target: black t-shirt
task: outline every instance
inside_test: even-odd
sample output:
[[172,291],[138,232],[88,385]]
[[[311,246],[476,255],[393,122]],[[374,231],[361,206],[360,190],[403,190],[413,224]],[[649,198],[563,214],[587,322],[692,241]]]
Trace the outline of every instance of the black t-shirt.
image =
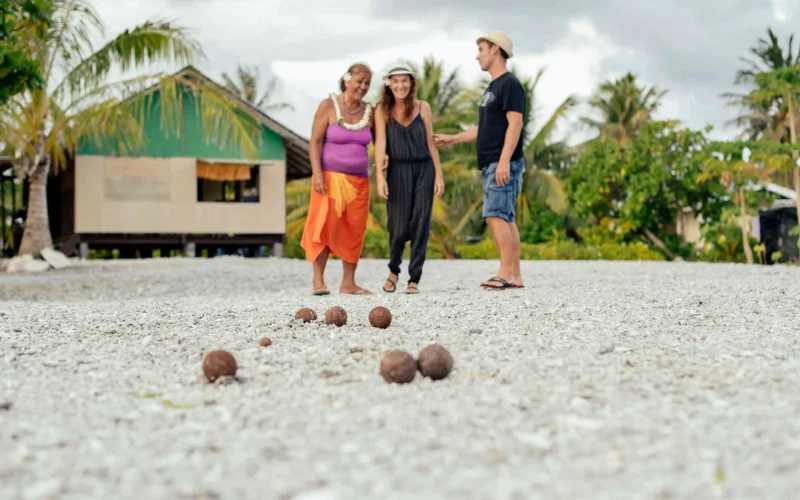
[[[507,72],[490,83],[482,97],[479,112],[477,147],[478,164],[480,168],[486,168],[489,164],[499,162],[505,141],[505,137],[508,126],[506,111],[515,111],[524,114],[525,106],[525,92],[519,81],[511,72]],[[522,133],[510,160],[519,160],[523,154]]]

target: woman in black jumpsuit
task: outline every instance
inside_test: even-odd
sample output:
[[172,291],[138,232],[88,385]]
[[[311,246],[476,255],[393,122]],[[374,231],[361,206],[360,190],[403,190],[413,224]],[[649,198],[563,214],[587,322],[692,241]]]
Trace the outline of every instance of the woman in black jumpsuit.
[[405,293],[417,293],[426,254],[434,196],[442,196],[444,185],[437,150],[433,141],[431,109],[427,102],[415,100],[416,78],[412,71],[405,67],[392,69],[384,78],[385,86],[381,104],[376,107],[375,120],[376,133],[375,152],[376,165],[384,165],[384,156],[388,156],[388,167],[385,173],[379,168],[377,174],[378,194],[387,200],[388,230],[390,238],[390,274],[384,287],[385,292],[394,292],[406,243],[411,241],[408,288]]

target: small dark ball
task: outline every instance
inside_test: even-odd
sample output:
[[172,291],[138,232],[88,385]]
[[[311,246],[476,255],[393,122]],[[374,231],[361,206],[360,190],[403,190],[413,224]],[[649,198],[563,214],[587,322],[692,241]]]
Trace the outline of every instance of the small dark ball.
[[271,339],[267,338],[268,337],[263,337],[260,341],[260,346],[265,347],[270,346],[272,343]]
[[213,382],[217,379],[223,376],[235,376],[237,369],[237,363],[232,354],[224,350],[215,350],[206,355],[203,362],[203,372],[210,382]]
[[380,362],[380,373],[384,380],[389,383],[400,383],[398,384],[410,383],[415,377],[417,369],[416,363],[411,355],[406,352],[398,350],[394,350],[387,353]]
[[417,363],[421,374],[434,380],[445,379],[452,369],[454,364],[454,360],[452,356],[445,348],[438,344],[432,344],[422,349],[419,354]]
[[342,307],[338,306],[334,306],[327,310],[325,316],[325,320],[326,324],[330,325],[332,324],[338,327],[344,326],[347,322],[347,313]]
[[306,323],[317,320],[317,316],[314,310],[310,308],[303,308],[296,312],[295,320],[302,319],[304,323]]
[[369,317],[369,322],[373,327],[385,329],[391,324],[392,320],[392,314],[387,308],[382,306],[378,306],[371,310]]

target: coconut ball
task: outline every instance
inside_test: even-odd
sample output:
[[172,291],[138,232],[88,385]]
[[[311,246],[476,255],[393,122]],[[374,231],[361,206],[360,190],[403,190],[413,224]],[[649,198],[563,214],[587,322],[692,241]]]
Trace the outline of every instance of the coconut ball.
[[297,320],[302,319],[304,323],[308,323],[317,319],[317,316],[314,310],[310,308],[303,308],[296,312],[295,319]]
[[268,337],[263,337],[260,341],[260,346],[265,347],[270,346],[272,343],[271,339],[267,338]]
[[438,344],[432,344],[422,349],[419,354],[417,364],[421,374],[434,380],[439,380],[445,378],[449,374],[452,369],[454,364],[454,360],[452,356],[445,348]]
[[380,373],[384,380],[389,383],[401,383],[399,384],[410,383],[414,379],[417,369],[416,363],[411,355],[406,352],[398,350],[394,350],[387,353],[380,362]]
[[327,310],[325,316],[325,320],[326,324],[330,325],[332,324],[338,327],[344,326],[347,322],[347,313],[342,307],[338,306],[334,306]]
[[215,350],[206,355],[203,362],[203,372],[210,382],[213,382],[217,379],[223,376],[235,376],[237,369],[237,363],[232,354],[224,350]]
[[392,319],[392,315],[388,308],[382,306],[378,306],[371,310],[369,317],[369,321],[372,326],[378,328],[384,329],[390,326]]

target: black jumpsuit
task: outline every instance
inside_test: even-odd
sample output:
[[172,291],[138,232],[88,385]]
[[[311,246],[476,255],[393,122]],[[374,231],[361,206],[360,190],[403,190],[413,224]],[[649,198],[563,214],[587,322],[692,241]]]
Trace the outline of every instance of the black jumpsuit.
[[387,121],[386,132],[386,151],[389,158],[387,173],[388,198],[387,202],[388,230],[390,238],[390,257],[389,268],[392,273],[399,276],[402,257],[407,242],[411,241],[409,270],[409,282],[418,283],[421,277],[428,242],[434,193],[435,170],[428,146],[425,123],[419,112],[407,127],[394,120]]

